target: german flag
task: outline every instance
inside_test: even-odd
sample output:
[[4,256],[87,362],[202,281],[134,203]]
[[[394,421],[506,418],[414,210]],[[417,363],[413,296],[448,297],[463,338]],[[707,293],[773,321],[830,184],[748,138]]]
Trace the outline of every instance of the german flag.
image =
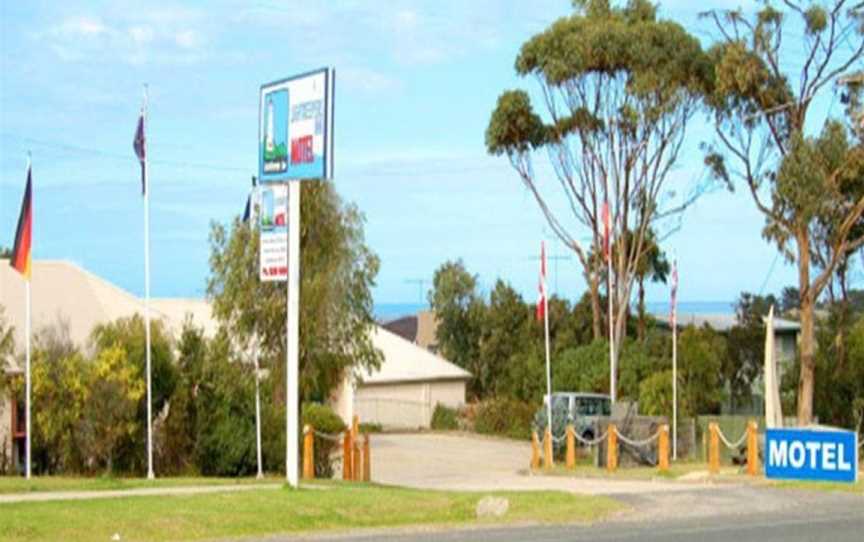
[[28,165],[26,186],[17,228],[14,245],[10,261],[10,265],[25,277],[29,282],[31,274],[31,260],[32,226],[33,217],[32,206],[32,167]]

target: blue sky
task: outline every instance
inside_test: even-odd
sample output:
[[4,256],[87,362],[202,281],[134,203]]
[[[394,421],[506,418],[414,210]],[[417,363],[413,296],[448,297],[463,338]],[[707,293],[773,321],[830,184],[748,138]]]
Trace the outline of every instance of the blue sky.
[[[570,0],[390,2],[287,2],[277,1],[176,3],[120,1],[104,2],[3,2],[0,12],[0,245],[11,246],[22,191],[27,149],[33,153],[35,187],[35,257],[70,259],[136,293],[143,292],[142,215],[138,168],[131,147],[144,82],[149,83],[153,294],[159,296],[202,296],[207,272],[209,221],[225,222],[241,211],[256,162],[258,87],[263,83],[330,64],[337,70],[335,181],[338,192],[365,212],[367,242],[383,259],[374,298],[378,303],[418,301],[417,279],[430,280],[435,268],[448,259],[463,258],[487,290],[500,275],[531,299],[535,298],[539,239],[549,235],[537,207],[505,160],[485,155],[484,129],[499,93],[514,86],[537,91],[535,81],[517,79],[512,66],[521,43],[570,11]],[[776,258],[777,251],[760,239],[763,220],[746,194],[718,191],[705,196],[681,218],[681,230],[667,241],[666,249],[679,256],[682,300],[731,300],[741,291],[776,291],[795,280],[794,270]],[[676,183],[687,183],[704,175],[697,143],[712,136],[699,118],[690,127],[687,150],[674,174]],[[710,37],[708,22],[699,22],[690,1],[664,2],[661,15],[681,22],[707,43]],[[585,289],[575,259],[558,262],[557,291],[573,299]],[[661,302],[669,296],[665,287],[651,286],[647,299]],[[699,10],[741,2],[700,1]]]

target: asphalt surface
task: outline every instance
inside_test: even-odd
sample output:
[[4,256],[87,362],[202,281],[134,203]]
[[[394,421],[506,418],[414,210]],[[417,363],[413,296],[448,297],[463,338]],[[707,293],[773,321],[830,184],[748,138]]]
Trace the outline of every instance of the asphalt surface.
[[589,525],[535,526],[519,526],[449,530],[380,531],[345,535],[302,538],[271,538],[268,542],[307,540],[338,540],[342,542],[369,542],[374,541],[397,542],[503,542],[650,541],[759,542],[848,541],[861,542],[864,538],[864,495],[783,490],[766,487],[718,487],[711,491],[665,492],[640,495],[628,494],[615,497],[632,507],[629,511],[609,520]]

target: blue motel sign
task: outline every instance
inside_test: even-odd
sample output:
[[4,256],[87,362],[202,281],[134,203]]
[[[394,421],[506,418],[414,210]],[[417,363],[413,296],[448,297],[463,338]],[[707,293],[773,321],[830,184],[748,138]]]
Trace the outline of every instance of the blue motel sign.
[[765,447],[765,472],[767,478],[780,479],[826,481],[855,483],[858,476],[858,447],[857,434],[851,431],[812,429],[767,429]]

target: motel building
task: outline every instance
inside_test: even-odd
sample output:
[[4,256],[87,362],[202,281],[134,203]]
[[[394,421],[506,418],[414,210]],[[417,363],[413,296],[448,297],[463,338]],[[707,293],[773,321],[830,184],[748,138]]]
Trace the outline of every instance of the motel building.
[[[373,344],[383,355],[381,366],[375,371],[351,371],[330,397],[330,404],[348,424],[355,414],[362,423],[375,423],[385,427],[428,428],[436,404],[457,408],[465,403],[466,384],[472,375],[432,352],[376,324],[370,331]],[[96,325],[144,313],[143,300],[70,261],[34,260],[32,264],[31,297],[33,336],[48,326],[65,326],[72,342],[82,348],[88,347],[90,334]],[[5,259],[0,259],[0,306],[5,324],[13,327],[14,354],[0,361],[4,379],[24,377],[25,282]],[[0,471],[7,461],[6,471],[22,472],[26,424],[23,398],[15,398],[7,386],[0,394]],[[163,321],[167,330],[178,340],[187,316],[211,338],[218,330],[218,323],[213,317],[209,303],[203,299],[181,298],[153,298],[150,303],[151,318]],[[34,403],[31,408],[38,411],[39,405]]]

